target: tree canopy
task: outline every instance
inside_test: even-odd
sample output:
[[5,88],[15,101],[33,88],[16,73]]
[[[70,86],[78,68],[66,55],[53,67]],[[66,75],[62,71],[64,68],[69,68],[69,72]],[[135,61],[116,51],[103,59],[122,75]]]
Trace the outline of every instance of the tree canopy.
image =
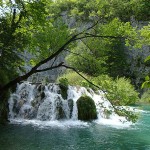
[[[71,52],[69,64],[81,71],[88,73],[95,76],[101,73],[107,73],[117,77],[118,73],[122,77],[126,71],[127,62],[123,59],[126,57],[123,51],[123,45],[140,47],[143,44],[149,43],[149,26],[145,26],[140,30],[130,24],[130,17],[133,16],[137,19],[148,20],[148,16],[149,11],[147,11],[148,3],[146,0],[137,2],[133,0],[127,1],[126,0],[120,1],[116,0],[108,1],[97,0],[91,1],[63,0],[49,1],[51,0],[29,1],[16,0],[14,1],[3,1],[0,3],[1,7],[0,27],[1,31],[0,47],[1,54],[0,59],[0,64],[1,76],[6,75],[8,80],[3,82],[1,80],[1,86],[6,87],[26,79],[34,73],[45,71],[63,66],[63,62],[56,66],[52,66],[39,70],[39,67],[51,60],[55,58],[57,62],[57,56],[63,51],[69,51]],[[25,62],[25,52],[29,53],[31,56],[30,62]],[[23,68],[25,63],[32,66],[31,70],[28,72]],[[25,75],[19,76],[18,72],[24,72]],[[84,71],[87,67],[91,67],[88,70]],[[144,11],[144,16],[140,15]],[[81,56],[77,57],[79,52]],[[85,57],[88,61],[84,59]]]

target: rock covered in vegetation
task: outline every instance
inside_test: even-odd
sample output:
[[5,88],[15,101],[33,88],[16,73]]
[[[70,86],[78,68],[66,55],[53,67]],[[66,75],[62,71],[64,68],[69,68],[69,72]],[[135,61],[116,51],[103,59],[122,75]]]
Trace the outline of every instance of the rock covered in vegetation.
[[59,79],[60,95],[61,94],[63,99],[67,99],[67,95],[68,85],[68,80],[66,78],[63,78]]
[[88,96],[81,96],[77,101],[78,115],[78,119],[80,120],[84,120],[86,121],[90,120],[97,119],[97,115],[95,103],[94,103],[93,99]]

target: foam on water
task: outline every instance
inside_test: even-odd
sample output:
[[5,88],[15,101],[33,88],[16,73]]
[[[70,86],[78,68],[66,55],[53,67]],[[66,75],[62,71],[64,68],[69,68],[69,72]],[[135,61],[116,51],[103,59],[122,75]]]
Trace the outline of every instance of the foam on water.
[[29,125],[32,125],[36,127],[43,128],[53,127],[56,128],[68,128],[75,127],[80,128],[85,127],[89,127],[89,123],[77,120],[76,121],[70,120],[66,120],[60,121],[56,120],[52,121],[44,121],[36,120],[20,119],[10,119],[10,123],[13,124]]

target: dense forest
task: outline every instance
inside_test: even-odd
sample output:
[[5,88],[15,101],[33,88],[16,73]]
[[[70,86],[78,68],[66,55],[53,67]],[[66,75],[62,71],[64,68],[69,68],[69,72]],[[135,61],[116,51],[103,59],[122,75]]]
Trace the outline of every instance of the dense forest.
[[[128,105],[135,104],[139,98],[139,93],[142,94],[143,90],[141,90],[142,84],[144,82],[143,87],[148,87],[150,82],[149,73],[149,65],[150,55],[149,51],[150,41],[150,26],[149,22],[150,18],[150,4],[148,0],[104,0],[84,0],[80,1],[76,0],[37,0],[27,1],[19,0],[9,1],[0,1],[0,112],[5,120],[7,117],[7,101],[11,92],[16,88],[16,84],[26,80],[34,74],[60,68],[65,68],[72,71],[65,71],[64,75],[63,75],[56,80],[64,84],[70,84],[102,89],[108,92],[108,97],[111,101],[113,105]],[[57,63],[58,58],[65,53],[65,60]],[[146,99],[150,100],[149,91],[147,90],[145,95]],[[51,65],[47,67],[43,67],[47,62],[52,61]],[[25,53],[30,54],[30,59],[28,62]],[[25,65],[30,66],[31,70],[26,70]]]

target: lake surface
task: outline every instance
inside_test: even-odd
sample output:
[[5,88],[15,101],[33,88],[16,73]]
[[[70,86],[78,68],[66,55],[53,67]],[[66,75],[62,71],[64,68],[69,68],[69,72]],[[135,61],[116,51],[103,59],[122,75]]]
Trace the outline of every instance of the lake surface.
[[57,122],[59,121],[49,123],[47,122],[41,124],[37,122],[27,122],[23,124],[18,122],[15,124],[10,124],[6,126],[0,126],[0,150],[150,150],[150,106],[145,106],[140,108],[145,110],[140,114],[139,121],[134,125],[129,126],[131,127],[121,126],[112,126],[101,124],[94,122],[90,123],[80,122]]

